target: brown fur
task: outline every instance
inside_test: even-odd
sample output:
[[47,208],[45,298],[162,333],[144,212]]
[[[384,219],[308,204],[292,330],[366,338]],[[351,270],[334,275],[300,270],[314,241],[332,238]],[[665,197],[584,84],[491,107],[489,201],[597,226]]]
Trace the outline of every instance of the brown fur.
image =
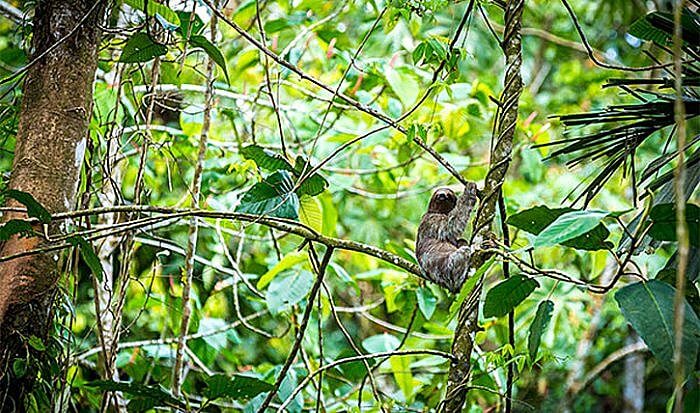
[[417,234],[416,255],[420,266],[429,280],[454,292],[458,292],[467,277],[467,272],[470,258],[473,252],[473,247],[460,238],[466,227],[469,217],[477,199],[476,184],[470,183],[459,198],[450,188],[440,188],[433,194],[427,211],[422,218]]

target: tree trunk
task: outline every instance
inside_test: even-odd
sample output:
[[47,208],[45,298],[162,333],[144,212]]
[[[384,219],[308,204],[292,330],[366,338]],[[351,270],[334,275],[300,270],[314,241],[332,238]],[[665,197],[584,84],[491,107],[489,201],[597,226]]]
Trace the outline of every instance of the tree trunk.
[[[100,32],[99,27],[105,8],[103,1],[81,0],[44,0],[37,3],[33,24],[32,55],[23,87],[23,98],[9,188],[31,193],[50,213],[64,212],[74,208],[88,132],[92,98],[92,87],[97,60]],[[0,411],[23,410],[23,398],[31,388],[34,376],[32,366],[41,361],[42,352],[33,352],[25,341],[32,336],[45,339],[52,324],[52,305],[58,274],[56,252],[28,256],[0,262],[0,378]],[[20,252],[39,248],[48,241],[40,237],[24,238],[14,237],[0,245],[0,258]],[[12,370],[13,360],[19,357],[26,359],[29,350],[29,371],[21,377],[16,377]],[[3,220],[27,217],[22,213],[12,213],[4,215]],[[49,233],[59,227],[53,223],[49,228]],[[12,200],[7,206],[21,206]]]

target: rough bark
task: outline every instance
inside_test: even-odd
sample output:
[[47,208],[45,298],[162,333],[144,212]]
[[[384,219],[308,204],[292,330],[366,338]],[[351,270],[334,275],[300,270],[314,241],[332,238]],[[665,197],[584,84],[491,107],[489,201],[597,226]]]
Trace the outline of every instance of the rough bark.
[[[104,13],[104,3],[90,0],[44,0],[37,3],[33,24],[32,57],[23,86],[23,98],[16,141],[15,154],[9,188],[31,193],[51,214],[74,209],[81,165],[86,147],[87,131],[91,109],[93,79],[96,67],[100,32],[98,24]],[[34,380],[31,373],[19,378],[12,374],[12,362],[17,356],[25,357],[30,348],[23,340],[33,335],[45,339],[52,321],[51,305],[58,276],[55,253],[24,257],[0,263],[0,410],[22,409],[22,400]],[[46,241],[38,237],[28,238],[13,238],[0,245],[0,257],[37,247]],[[6,214],[3,219],[24,218],[24,213]],[[37,352],[30,360],[39,359],[42,354]],[[21,206],[11,201],[7,206]]]
[[[502,46],[506,61],[503,92],[501,98],[500,115],[497,120],[496,139],[491,155],[490,166],[485,181],[481,204],[477,213],[473,231],[474,237],[472,244],[478,243],[480,239],[485,239],[492,226],[499,196],[510,162],[517,119],[519,98],[522,91],[522,78],[520,72],[522,61],[521,32],[521,23],[524,0],[510,0],[506,2],[505,15],[505,26]],[[466,398],[471,368],[471,355],[474,345],[473,338],[478,326],[478,303],[482,288],[481,279],[461,307],[452,347],[452,353],[457,359],[450,367],[448,377],[446,395],[440,410],[447,412],[461,412]],[[476,257],[472,263],[474,269],[478,268],[489,258],[483,254]]]

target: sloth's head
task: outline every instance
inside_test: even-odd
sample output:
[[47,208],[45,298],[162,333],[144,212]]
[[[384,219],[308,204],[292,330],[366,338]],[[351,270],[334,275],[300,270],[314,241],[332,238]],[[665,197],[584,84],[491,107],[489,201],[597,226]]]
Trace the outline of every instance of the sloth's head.
[[431,198],[428,209],[428,213],[435,213],[446,214],[450,212],[455,206],[457,201],[457,197],[455,193],[451,189],[447,188],[438,188],[434,193]]

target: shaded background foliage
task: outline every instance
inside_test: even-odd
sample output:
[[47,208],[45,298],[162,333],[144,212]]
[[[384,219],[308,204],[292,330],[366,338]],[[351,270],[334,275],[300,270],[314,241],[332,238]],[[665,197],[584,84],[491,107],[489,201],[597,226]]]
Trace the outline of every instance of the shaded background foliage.
[[[114,189],[115,205],[133,205],[138,179],[143,179],[141,203],[173,208],[187,206],[203,120],[206,84],[203,67],[208,56],[217,63],[212,119],[202,176],[203,209],[263,213],[297,219],[323,234],[376,246],[413,261],[414,234],[433,188],[456,181],[405,135],[390,129],[373,134],[340,153],[316,172],[314,190],[292,188],[308,159],[313,168],[343,144],[383,123],[336,98],[328,111],[331,95],[269,60],[220,20],[216,46],[191,37],[208,34],[208,9],[199,3],[197,17],[190,17],[191,3],[177,4],[146,20],[142,1],[115,3],[100,52],[88,151],[83,168],[80,206],[105,207],[104,190]],[[283,402],[311,369],[354,354],[334,318],[330,307],[364,352],[418,349],[449,350],[455,322],[454,296],[374,258],[346,251],[335,251],[318,304],[306,302],[315,275],[306,254],[297,252],[303,239],[258,225],[222,219],[198,218],[199,233],[194,270],[193,306],[184,394],[212,409],[255,411],[285,361],[305,307],[315,304],[299,356],[287,374],[274,403]],[[54,367],[63,393],[55,389],[51,377],[41,375],[34,402],[38,406],[61,403],[61,394],[75,410],[99,409],[104,389],[124,392],[132,410],[183,403],[156,386],[171,387],[175,337],[180,333],[182,282],[188,221],[183,219],[143,227],[135,233],[132,245],[120,234],[108,263],[126,284],[121,337],[116,363],[120,379],[141,385],[131,388],[100,380],[93,268],[73,251],[64,254],[55,339],[61,354]],[[226,2],[224,14],[259,40],[258,9],[267,47],[310,75],[335,89],[351,61],[355,61],[339,91],[394,119],[409,111],[427,88],[465,9],[465,2],[333,2],[309,1]],[[615,351],[637,341],[612,294],[595,295],[574,284],[538,277],[536,287],[516,309],[516,348],[508,347],[506,318],[483,317],[468,410],[477,412],[503,403],[506,359],[516,364],[515,411],[622,411],[627,366],[619,360],[584,384],[586,374]],[[604,110],[607,106],[636,103],[635,96],[606,85],[610,79],[637,75],[597,67],[586,55],[566,10],[559,2],[527,1],[523,25],[524,83],[513,163],[504,188],[509,216],[540,204],[554,208],[575,205],[578,185],[600,172],[600,163],[586,162],[571,170],[553,150],[551,142],[605,130],[586,119],[586,129],[565,128],[569,114]],[[488,168],[491,130],[503,71],[502,56],[491,31],[503,31],[497,2],[480,2],[457,43],[459,54],[454,70],[434,85],[430,98],[403,123],[425,131],[425,139],[469,180],[482,180]],[[572,3],[598,60],[637,67],[651,63],[648,54],[668,60],[666,51],[627,34],[632,24],[648,12],[647,6],[669,11],[670,2],[608,1]],[[394,409],[431,410],[438,404],[449,362],[434,355],[393,356],[373,373],[383,402]],[[542,268],[555,268],[581,281],[607,284],[615,264],[605,250],[585,251],[536,240],[537,232],[512,223],[516,249],[535,243],[534,259]],[[365,366],[356,362],[327,370],[320,394],[327,410],[356,409],[360,393],[364,410],[380,409],[365,378]],[[633,190],[634,174],[617,167],[587,207],[613,211],[638,210],[623,217],[627,224],[643,206]],[[0,167],[3,188],[11,166],[20,90],[16,81],[0,84]],[[9,76],[25,64],[31,25],[2,18],[0,22],[0,74]],[[671,396],[672,386],[661,363],[647,351],[642,353],[645,411],[661,411]],[[633,258],[641,273],[650,279],[663,270],[676,247],[673,243],[658,244],[656,250],[644,250]],[[641,143],[633,152],[637,165],[647,165],[663,154],[671,131],[666,127]],[[538,307],[548,299],[552,303],[549,323],[543,322],[539,352],[527,348]],[[241,395],[239,387],[209,373],[245,373],[260,380],[245,384],[252,392]],[[318,393],[310,385],[288,405],[289,412],[312,408]],[[615,245],[623,243],[624,231],[611,219],[602,218]],[[696,375],[687,386],[691,409],[699,396]],[[495,285],[503,275],[495,265],[487,275],[487,286]],[[697,135],[697,120],[689,120],[689,141]],[[370,29],[372,33],[358,55],[353,57]],[[30,12],[32,3],[14,5]],[[619,286],[637,281],[625,276]],[[266,70],[274,99],[267,92]],[[240,316],[256,315],[243,325]],[[252,205],[263,197],[271,204]],[[106,224],[92,217],[94,227]]]

